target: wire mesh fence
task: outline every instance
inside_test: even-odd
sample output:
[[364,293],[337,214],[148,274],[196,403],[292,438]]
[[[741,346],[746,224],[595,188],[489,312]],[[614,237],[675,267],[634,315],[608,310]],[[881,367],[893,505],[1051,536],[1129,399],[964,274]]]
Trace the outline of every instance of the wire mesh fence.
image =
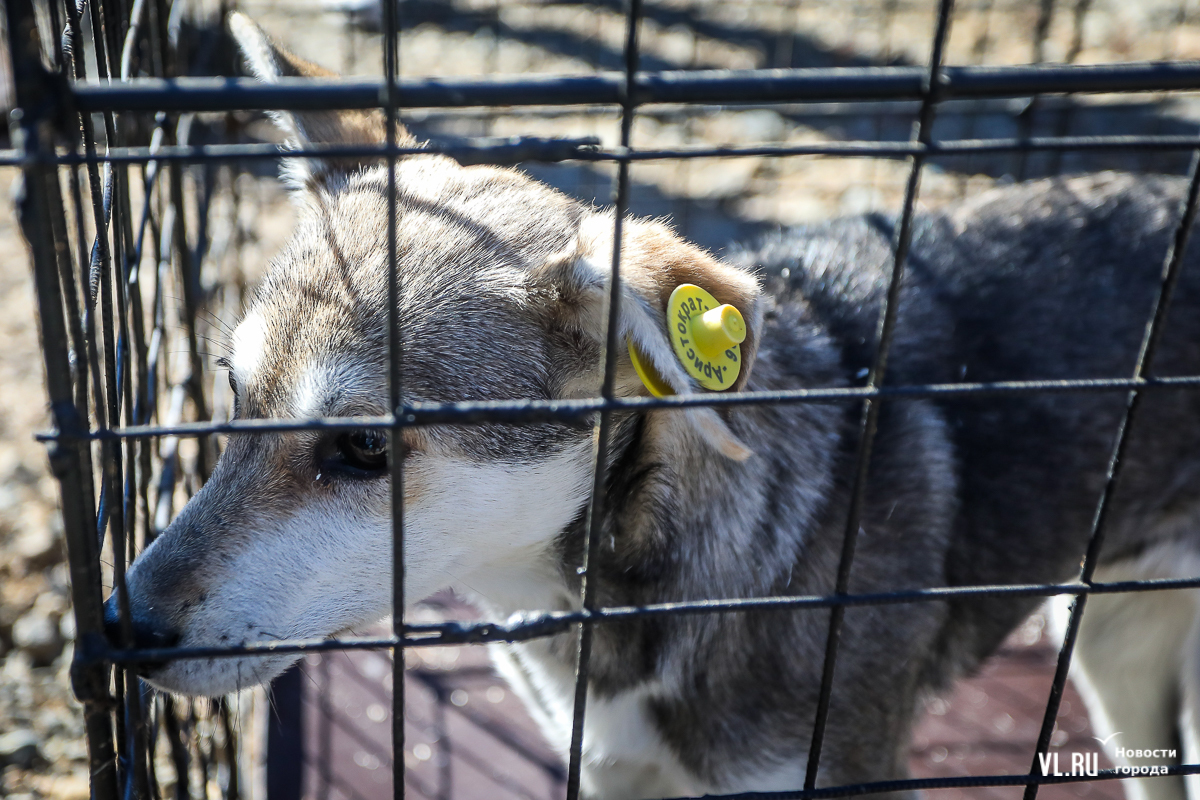
[[[404,750],[405,649],[534,639],[579,631],[572,731],[564,780],[567,798],[579,797],[590,654],[596,626],[643,618],[829,608],[820,692],[803,785],[777,796],[815,798],[946,787],[1022,786],[1031,800],[1043,783],[1118,778],[1119,774],[1047,777],[1036,759],[1048,750],[1082,615],[1091,594],[1198,588],[1200,578],[1102,583],[1094,577],[1109,507],[1141,400],[1147,392],[1200,389],[1200,376],[1156,377],[1152,364],[1197,209],[1200,64],[1177,57],[1194,51],[1198,24],[1187,2],[1102,14],[1091,2],[865,3],[392,3],[343,9],[343,78],[261,83],[233,76],[235,61],[219,24],[230,8],[211,9],[215,26],[177,0],[8,1],[6,20],[13,79],[12,146],[0,158],[24,172],[18,210],[33,262],[54,431],[43,434],[61,490],[77,632],[72,684],[84,707],[94,798],[247,794],[244,753],[235,701],[195,702],[151,692],[133,666],[176,659],[362,650],[392,651],[392,753]],[[273,170],[282,150],[262,128],[262,110],[382,109],[389,123],[385,145],[305,148],[288,158],[372,157],[390,165],[410,153],[442,152],[465,164],[518,164],[576,196],[615,206],[603,388],[595,399],[436,403],[404,401],[397,270],[388,270],[389,415],[351,418],[232,419],[232,394],[212,373],[208,345],[239,312],[256,262],[271,253],[274,240],[257,211],[272,201],[255,177]],[[390,634],[337,640],[256,642],[233,647],[133,648],[124,570],[206,480],[220,452],[218,434],[406,428],[438,425],[525,424],[548,421],[595,426],[594,478],[577,610],[544,612],[515,621],[394,622]],[[1187,174],[1189,183],[1134,373],[1085,379],[898,385],[885,381],[915,213],[920,203],[954,199],[998,181],[1106,168]],[[599,548],[614,416],[660,409],[808,403],[854,404],[861,410],[850,502],[833,592],[827,595],[713,599],[616,608],[602,606],[587,575]],[[900,397],[976,398],[1103,391],[1127,398],[1078,580],[1060,584],[936,587],[864,594],[849,591],[881,405]],[[859,386],[658,398],[620,398],[614,391],[622,239],[625,214],[670,215],[685,236],[714,248],[772,227],[843,211],[897,211],[889,287],[866,380]],[[846,607],[939,602],[962,597],[1059,597],[1075,598],[1028,774],[916,779],[849,786],[817,786]],[[403,460],[391,459],[393,537],[403,538]],[[104,634],[104,587],[117,596],[124,626],[114,642]],[[434,68],[468,35],[478,46],[456,75]],[[396,170],[388,169],[388,263],[396,263]],[[395,546],[394,608],[405,607],[403,549]],[[429,144],[419,149],[398,145],[400,117]],[[407,786],[405,758],[391,758],[396,795]],[[532,49],[551,53],[537,74],[526,74]],[[1120,13],[1136,15],[1136,38]]]

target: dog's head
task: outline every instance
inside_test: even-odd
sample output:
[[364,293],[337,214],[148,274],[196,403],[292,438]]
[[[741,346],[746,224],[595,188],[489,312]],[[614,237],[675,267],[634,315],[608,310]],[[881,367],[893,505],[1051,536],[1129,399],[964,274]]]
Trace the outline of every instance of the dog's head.
[[[377,429],[232,435],[210,479],[127,575],[137,639],[143,645],[217,646],[276,639],[324,637],[373,621],[391,612],[392,543],[388,451],[404,460],[405,597],[415,601],[444,586],[483,581],[488,573],[545,558],[546,546],[584,509],[591,481],[591,431],[585,427],[538,425],[407,428],[396,442]],[[427,401],[577,398],[599,394],[614,220],[512,170],[461,166],[444,156],[421,154],[396,161],[396,249],[405,399]],[[292,159],[285,173],[303,210],[293,238],[276,261],[231,339],[230,378],[240,419],[387,415],[388,167],[375,161]],[[661,224],[630,220],[624,227],[619,341],[631,340],[678,394],[698,390],[676,360],[664,332],[666,300],[676,285],[693,282],[740,310],[749,324],[739,389],[748,375],[763,315],[756,281],[678,239]],[[268,680],[296,657],[179,660],[146,673],[163,690],[213,696]],[[384,117],[374,112],[277,114],[290,146],[383,142]],[[327,74],[276,48],[249,18],[233,14],[230,25],[251,69],[260,79]],[[662,412],[681,433],[735,459],[749,455],[714,410]],[[623,346],[615,386],[622,395],[646,394]],[[402,129],[399,142],[414,142]]]

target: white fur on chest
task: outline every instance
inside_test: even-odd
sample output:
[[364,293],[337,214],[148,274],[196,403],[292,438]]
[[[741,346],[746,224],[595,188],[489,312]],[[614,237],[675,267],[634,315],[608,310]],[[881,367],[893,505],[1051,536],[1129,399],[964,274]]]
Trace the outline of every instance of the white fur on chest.
[[[662,688],[656,681],[610,698],[600,698],[589,691],[584,728],[581,786],[586,796],[600,800],[628,800],[758,791],[783,791],[803,788],[807,753],[797,753],[792,760],[763,769],[757,768],[717,784],[702,780],[689,771],[660,735],[647,703]],[[495,645],[492,651],[497,668],[522,699],[554,748],[566,759],[570,743],[574,680],[573,670],[549,656],[543,644]]]
[[[686,770],[660,736],[646,702],[656,689],[653,683],[611,698],[599,698],[590,691],[585,715],[581,785],[586,796],[600,800],[622,800],[702,794],[708,789]],[[496,667],[523,702],[553,748],[566,760],[570,746],[575,679],[573,665],[565,662],[545,639],[526,643],[492,645],[491,651]],[[524,610],[579,608],[578,597],[573,597],[543,548],[531,548],[464,580],[460,585],[472,593],[493,613],[508,614]]]
[[[647,701],[656,689],[653,683],[610,698],[599,698],[590,690],[585,714],[581,774],[581,787],[585,795],[596,800],[624,800],[704,794],[711,790],[687,771],[663,740],[651,717]],[[492,652],[497,668],[524,701],[550,743],[566,760],[570,746],[574,684],[574,670],[548,654],[543,643],[494,646]]]
[[[804,781],[806,754],[800,753],[788,762],[766,770],[759,769],[718,785],[703,781],[689,771],[663,739],[653,719],[648,701],[666,691],[661,682],[654,681],[613,697],[602,698],[590,691],[585,715],[581,785],[586,796],[600,800],[630,800],[747,791],[771,791],[801,788]],[[575,682],[574,667],[553,651],[549,640],[537,640],[529,643],[492,645],[491,651],[496,667],[523,702],[553,748],[566,760],[570,746]],[[480,600],[502,614],[518,609],[558,609],[579,606],[548,560],[532,552],[507,564],[508,569],[493,570],[475,586],[488,590]],[[496,608],[497,601],[504,601],[505,608]]]

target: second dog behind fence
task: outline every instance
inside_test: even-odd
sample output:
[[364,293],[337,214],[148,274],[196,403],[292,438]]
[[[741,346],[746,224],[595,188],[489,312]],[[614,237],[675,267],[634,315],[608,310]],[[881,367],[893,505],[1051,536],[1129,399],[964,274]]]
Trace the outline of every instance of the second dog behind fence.
[[[403,458],[405,595],[412,602],[448,585],[472,597],[493,616],[578,609],[592,474],[592,429],[546,421],[540,424],[409,427],[396,439],[377,429],[234,434],[206,486],[132,566],[127,579],[137,645],[196,647],[333,636],[390,613],[392,574],[388,458]],[[1007,187],[915,221],[884,386],[1128,377],[1134,369],[1188,189],[1183,180],[1106,174]],[[599,608],[683,601],[829,594],[835,588],[858,443],[855,405],[701,407],[615,414],[599,548],[588,572]],[[508,169],[461,166],[443,155],[416,153],[395,164],[397,266],[406,401],[575,399],[599,394],[615,219]],[[1126,399],[1123,393],[897,397],[883,402],[849,590],[857,594],[978,585],[1060,583],[1076,578]],[[613,620],[595,627],[583,734],[582,787],[589,798],[639,798],[802,788],[817,710],[830,611],[824,608]],[[669,299],[680,286],[697,285],[745,322],[733,392],[862,386],[870,372],[896,234],[894,219],[873,214],[784,232],[722,263],[655,222],[623,221],[616,396],[705,393],[670,345]],[[387,414],[388,169],[375,162],[295,160],[288,173],[302,211],[295,231],[234,333],[228,366],[241,420]],[[1038,599],[1013,595],[847,608],[817,780],[823,787],[903,778],[917,701],[977,667],[1034,608]],[[1178,765],[1197,713],[1197,605],[1192,591],[1093,596],[1078,642],[1078,664],[1109,742],[1138,752],[1173,753],[1161,766]],[[1200,397],[1165,388],[1145,395],[1110,513],[1097,579],[1195,578],[1200,572]],[[560,753],[567,754],[572,734],[576,633],[493,647],[495,662]],[[148,681],[169,692],[213,696],[271,679],[294,656],[183,660],[144,668]],[[1153,367],[1158,377],[1200,374],[1200,270],[1189,250]],[[382,143],[382,114],[297,111],[276,116],[291,146]],[[273,45],[249,18],[234,14],[230,25],[252,72],[262,80],[319,72]],[[1183,798],[1182,777],[1139,782],[1145,797]]]

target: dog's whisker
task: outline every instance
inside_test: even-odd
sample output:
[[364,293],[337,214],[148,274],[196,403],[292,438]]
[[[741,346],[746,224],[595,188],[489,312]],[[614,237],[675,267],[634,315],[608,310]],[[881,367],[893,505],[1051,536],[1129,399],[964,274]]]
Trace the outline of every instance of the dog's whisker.
[[265,687],[264,693],[268,702],[268,712],[274,715],[277,722],[283,723],[278,706],[278,702],[272,689],[269,682],[262,680],[261,676],[255,668],[251,667],[252,672],[253,672],[257,683]]
[[197,314],[228,336],[232,336],[233,332],[233,327],[220,318],[216,313],[206,308],[197,309]]
[[[195,313],[199,316],[205,317],[217,327],[222,328],[228,332],[232,332],[232,328],[214,312],[209,308],[202,306],[198,306]],[[177,304],[183,304],[184,298],[172,294],[168,292],[163,292],[163,298]]]
[[[315,678],[311,675],[307,669],[304,669],[304,665],[300,664],[300,671],[314,688],[320,692],[321,688]],[[323,653],[321,657],[325,657]]]
[[232,355],[232,349],[223,339],[205,336],[197,333],[197,339],[210,345],[216,348],[227,356]]

